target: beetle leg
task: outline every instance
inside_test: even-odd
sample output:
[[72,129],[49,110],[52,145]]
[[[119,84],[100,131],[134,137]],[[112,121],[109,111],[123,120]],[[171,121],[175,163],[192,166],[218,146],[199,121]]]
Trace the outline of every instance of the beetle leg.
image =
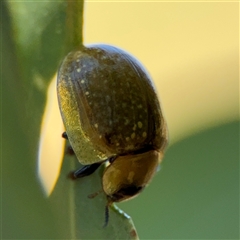
[[71,146],[67,146],[66,149],[65,154],[72,156],[75,155],[75,154]]
[[94,193],[88,195],[88,198],[92,199],[99,195],[99,194],[103,192],[103,189],[100,190]]
[[80,169],[79,169],[72,173],[72,178],[74,179],[83,177],[87,176],[91,174],[95,171],[96,171],[98,167],[103,163],[101,162],[97,162],[99,163],[90,164],[92,165],[87,165],[83,167]]
[[62,135],[63,138],[68,139],[67,133],[65,132],[63,132]]
[[[75,155],[75,154],[71,146],[67,146],[66,152],[65,153],[69,155]],[[62,134],[62,138],[64,138],[64,139],[68,140],[68,137],[66,132],[63,132]]]

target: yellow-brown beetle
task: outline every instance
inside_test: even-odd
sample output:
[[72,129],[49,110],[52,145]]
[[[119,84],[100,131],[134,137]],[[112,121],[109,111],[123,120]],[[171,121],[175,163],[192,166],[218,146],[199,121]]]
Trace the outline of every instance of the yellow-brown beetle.
[[70,52],[63,61],[58,74],[57,87],[58,99],[61,113],[66,130],[64,137],[68,139],[75,154],[80,163],[86,166],[74,173],[75,178],[87,176],[95,171],[104,161],[109,161],[109,165],[105,170],[102,179],[103,190],[108,197],[108,205],[114,202],[119,202],[133,197],[140,193],[151,180],[157,169],[167,142],[167,128],[153,83],[143,66],[133,57],[122,49],[107,45],[99,44],[81,48],[76,51]]

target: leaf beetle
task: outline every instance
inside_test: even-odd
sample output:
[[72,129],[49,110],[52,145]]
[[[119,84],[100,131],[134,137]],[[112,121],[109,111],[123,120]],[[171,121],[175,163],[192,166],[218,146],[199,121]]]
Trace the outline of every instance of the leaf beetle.
[[110,162],[103,173],[102,186],[108,200],[108,206],[114,202],[118,202],[129,199],[139,194],[150,181],[154,175],[163,156],[164,150],[167,144],[167,128],[153,82],[144,67],[132,56],[124,50],[110,45],[98,44],[87,46],[82,46],[78,50],[70,52],[63,61],[58,72],[57,91],[59,106],[66,132],[63,137],[67,138],[79,162],[85,166],[81,169],[74,172],[74,179],[92,174],[103,162]]

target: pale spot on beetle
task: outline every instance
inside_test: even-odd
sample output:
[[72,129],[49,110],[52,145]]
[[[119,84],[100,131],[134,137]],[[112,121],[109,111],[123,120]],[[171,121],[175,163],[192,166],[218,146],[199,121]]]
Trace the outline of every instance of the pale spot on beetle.
[[102,135],[99,135],[100,140],[102,137]]
[[128,141],[131,139],[128,137],[125,138],[127,142]]
[[79,52],[76,52],[77,59],[78,58],[80,58],[82,54],[80,54],[82,53],[78,51]]
[[129,119],[125,119],[124,125],[128,125],[129,123]]
[[96,124],[98,123],[94,124],[95,128],[98,128],[98,124]]
[[132,129],[134,130],[132,131],[135,131],[137,126],[136,125],[135,123]]
[[81,82],[82,84],[85,83],[85,80],[82,79]]
[[134,171],[130,171],[127,178],[128,182],[131,183],[133,182],[133,178],[135,174],[135,172]]
[[114,145],[119,146],[120,144],[118,142]]
[[82,68],[77,68],[77,72],[80,73],[81,69]]
[[86,93],[85,91],[85,95],[89,95],[89,94],[88,90]]
[[111,99],[112,98],[108,95],[106,95],[105,98],[108,103]]
[[131,139],[134,139],[136,135],[135,132],[131,134]]
[[145,133],[144,131],[142,134],[142,137],[146,137],[147,135],[146,131]]
[[127,104],[126,103],[122,103],[122,108],[125,108]]
[[68,77],[68,80],[71,80],[71,77]]
[[143,125],[142,122],[138,121],[140,122],[137,123],[139,128],[142,128]]

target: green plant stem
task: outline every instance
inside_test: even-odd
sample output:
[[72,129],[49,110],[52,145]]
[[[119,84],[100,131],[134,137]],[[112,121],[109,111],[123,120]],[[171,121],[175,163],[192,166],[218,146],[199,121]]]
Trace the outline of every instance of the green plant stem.
[[82,44],[83,39],[82,35],[83,29],[83,10],[84,2],[83,0],[79,1],[74,1],[66,0],[67,4],[67,8],[66,31],[66,52],[68,52],[80,47]]

